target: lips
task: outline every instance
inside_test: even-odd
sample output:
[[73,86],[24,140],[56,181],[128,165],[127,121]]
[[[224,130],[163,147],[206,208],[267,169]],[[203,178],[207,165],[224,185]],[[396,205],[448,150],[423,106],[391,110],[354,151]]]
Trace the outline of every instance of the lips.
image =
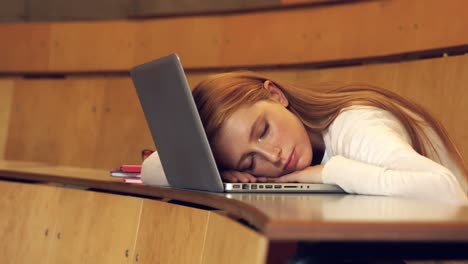
[[286,162],[284,166],[284,170],[290,171],[294,171],[296,167],[298,161],[297,156],[295,152],[295,148],[294,147],[290,154],[287,161]]

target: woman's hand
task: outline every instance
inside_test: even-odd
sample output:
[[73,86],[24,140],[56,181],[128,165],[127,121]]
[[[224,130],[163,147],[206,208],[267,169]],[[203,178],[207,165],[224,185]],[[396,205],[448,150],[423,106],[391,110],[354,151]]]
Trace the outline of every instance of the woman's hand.
[[233,170],[221,172],[221,177],[224,182],[230,182],[235,183],[239,182],[246,183],[253,182],[251,183],[260,182],[271,182],[284,183],[289,182],[312,183],[322,183],[321,173],[323,169],[323,165],[318,165],[314,166],[308,167],[306,169],[298,171],[293,172],[289,174],[274,178],[262,177],[256,177],[246,172],[242,172]]
[[231,170],[232,171],[222,171],[221,173],[221,177],[224,182],[230,182],[235,183],[239,182],[246,183],[252,182],[253,183],[257,182],[257,178],[250,174],[249,173]]
[[317,166],[312,166],[308,167],[303,170],[293,172],[289,174],[275,178],[274,182],[281,183],[290,182],[311,183],[323,183],[322,178],[321,176],[324,165],[315,165]]

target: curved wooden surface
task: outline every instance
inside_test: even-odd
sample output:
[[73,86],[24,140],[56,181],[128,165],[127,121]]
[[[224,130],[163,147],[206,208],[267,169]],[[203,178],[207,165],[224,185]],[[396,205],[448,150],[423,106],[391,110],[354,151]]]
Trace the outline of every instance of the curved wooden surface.
[[438,0],[416,1],[396,0],[362,1],[344,4],[231,15],[183,17],[136,21],[47,23],[0,24],[0,31],[5,38],[0,44],[0,73],[48,73],[128,71],[132,66],[175,52],[180,55],[186,70],[206,68],[249,67],[305,64],[341,63],[352,60],[462,46],[462,50],[468,50],[467,19],[462,19],[468,15],[468,3],[463,0],[442,1]]
[[14,82],[14,91],[8,132],[4,150],[6,159],[35,161],[89,168],[105,168],[109,169],[125,163],[130,164],[137,164],[141,162],[141,150],[146,148],[155,149],[133,85],[129,77],[117,77],[85,77],[58,79],[19,79]]
[[88,192],[51,186],[25,184],[0,181],[0,187],[2,216],[0,220],[0,231],[2,235],[2,263],[128,263],[128,258],[125,254],[126,249],[132,255],[141,205],[141,199],[133,197],[106,195],[94,192]]
[[307,195],[295,194],[225,194],[229,198],[245,203],[258,209],[268,217],[268,221],[262,230],[265,235],[273,240],[290,239],[321,241],[436,241],[468,241],[468,206],[455,206],[424,201],[387,197],[356,195],[328,194],[311,194]]
[[22,164],[23,168],[13,162],[3,161],[0,165],[0,175],[6,178],[77,185],[99,190],[168,199],[206,206],[226,211],[228,215],[245,220],[257,229],[270,240],[339,241],[425,241],[468,242],[468,207],[397,198],[356,195],[320,194],[235,194],[211,193],[146,186],[132,185],[111,181],[109,176],[101,171],[92,172],[88,170],[74,169],[34,164]]
[[230,14],[242,12],[255,12],[283,8],[294,8],[313,5],[347,4],[348,0],[273,0],[251,1],[242,1],[234,0],[216,1],[208,0],[193,2],[175,2],[168,0],[161,0],[157,2],[150,0],[136,0],[134,6],[133,11],[131,11],[129,17],[141,19],[146,18],[183,16],[208,15]]
[[[19,183],[0,181],[0,208],[2,212],[0,223],[2,261],[6,263],[234,263],[264,263],[267,249],[267,241],[265,237],[235,221],[211,211],[188,207],[150,199],[118,194],[112,194],[69,188],[53,185]],[[227,238],[223,234],[227,229],[234,233]]]
[[[7,95],[0,98],[0,109],[4,109],[4,114],[0,111],[0,118],[6,125],[0,128],[0,147],[5,159],[43,162],[77,167],[100,168],[110,169],[124,163],[137,164],[141,162],[140,151],[146,148],[154,149],[154,144],[151,137],[133,85],[129,77],[123,76],[77,76],[63,79],[36,79],[6,78],[0,81],[0,93]],[[464,158],[468,161],[468,117],[464,110],[468,104],[468,90],[464,88],[468,80],[468,55],[461,55],[406,62],[357,66],[319,70],[306,68],[294,69],[281,69],[261,72],[274,79],[311,84],[320,82],[369,83],[389,89],[426,107],[443,123],[459,148]],[[188,79],[192,86],[212,72],[188,73]]]
[[5,152],[4,152],[7,141],[7,137],[10,118],[11,112],[11,108],[14,89],[14,79],[0,79],[0,124],[2,124],[0,127],[0,160],[4,158]]
[[210,193],[159,187],[146,186],[123,184],[121,180],[109,176],[109,170],[89,169],[65,166],[57,166],[35,162],[7,161],[4,160],[0,162],[0,177],[41,182],[49,182],[61,184],[67,184],[92,188],[97,190],[101,190],[147,196],[162,199],[172,199],[181,201],[197,203],[219,209],[225,210],[240,218],[245,219],[250,222],[259,227],[263,226],[268,218],[261,212],[238,201],[227,202],[227,199],[215,193]]

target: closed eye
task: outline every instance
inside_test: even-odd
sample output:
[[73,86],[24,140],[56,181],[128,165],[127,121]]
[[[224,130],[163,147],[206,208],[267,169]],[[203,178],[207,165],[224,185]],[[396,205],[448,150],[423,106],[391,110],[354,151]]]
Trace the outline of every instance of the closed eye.
[[269,130],[269,124],[270,123],[266,122],[264,128],[261,133],[259,139],[262,139],[268,134]]

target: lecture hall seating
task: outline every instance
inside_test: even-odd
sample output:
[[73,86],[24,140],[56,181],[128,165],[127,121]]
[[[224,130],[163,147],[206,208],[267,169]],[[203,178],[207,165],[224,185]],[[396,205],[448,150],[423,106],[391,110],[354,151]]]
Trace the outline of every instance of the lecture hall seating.
[[[0,171],[14,178],[16,174],[64,176],[57,184],[35,184],[0,181],[1,211],[9,213],[0,220],[0,232],[6,236],[1,245],[9,263],[72,263],[167,262],[176,256],[181,264],[194,257],[201,263],[228,263],[232,256],[254,263],[265,263],[268,246],[267,238],[259,232],[230,218],[222,211],[184,206],[157,199],[110,194],[63,187],[67,177],[79,187],[79,175],[101,182],[111,181],[105,171],[124,163],[140,163],[140,149],[154,147],[128,73],[131,66],[174,52],[179,54],[192,87],[207,75],[227,70],[248,69],[257,70],[275,78],[306,83],[329,81],[372,83],[392,90],[425,106],[446,126],[464,157],[468,159],[467,117],[464,113],[467,103],[468,93],[464,86],[468,81],[468,37],[467,2],[462,0],[438,1],[378,1],[343,2],[333,5],[308,5],[300,1],[283,1],[287,3],[301,2],[301,8],[289,8],[232,14],[165,17],[98,22],[38,23],[0,24],[0,32],[8,37],[0,42],[0,157]],[[234,228],[238,236],[228,240],[224,239],[226,229]],[[55,182],[53,177],[39,181]]]

